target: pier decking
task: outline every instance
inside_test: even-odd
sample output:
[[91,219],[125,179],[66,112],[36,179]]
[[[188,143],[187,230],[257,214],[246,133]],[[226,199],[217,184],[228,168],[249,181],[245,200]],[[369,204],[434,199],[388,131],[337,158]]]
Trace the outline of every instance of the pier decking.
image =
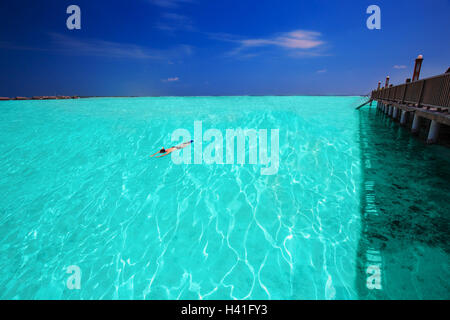
[[440,124],[450,126],[450,73],[448,69],[446,73],[432,77],[418,80],[422,59],[420,55],[416,61],[416,65],[414,70],[413,81],[407,79],[406,83],[394,86],[389,84],[389,77],[386,78],[386,83],[384,88],[380,88],[380,82],[377,90],[372,91],[370,101],[377,101],[377,108],[388,115],[395,120],[399,120],[401,125],[406,125],[409,117],[413,117],[412,125],[411,129],[412,133],[417,133],[420,129],[422,119],[427,119],[431,121],[427,139],[427,143],[433,143],[437,141]]

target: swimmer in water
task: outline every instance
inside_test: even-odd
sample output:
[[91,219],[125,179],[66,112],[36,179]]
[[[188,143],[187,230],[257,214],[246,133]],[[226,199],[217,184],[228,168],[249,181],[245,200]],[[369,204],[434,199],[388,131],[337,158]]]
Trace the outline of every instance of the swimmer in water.
[[173,152],[173,151],[182,149],[186,147],[194,141],[192,140],[189,141],[185,142],[177,146],[174,146],[168,149],[163,148],[154,154],[149,157],[151,157],[155,156],[157,154],[162,154],[156,157],[157,158],[159,158],[167,155]]

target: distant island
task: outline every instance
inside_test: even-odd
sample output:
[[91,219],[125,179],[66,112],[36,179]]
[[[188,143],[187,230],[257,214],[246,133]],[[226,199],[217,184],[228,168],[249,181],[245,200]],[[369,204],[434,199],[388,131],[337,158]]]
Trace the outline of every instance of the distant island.
[[27,97],[23,97],[17,96],[19,97],[11,97],[13,98],[7,97],[0,97],[0,100],[4,101],[7,100],[43,100],[62,99],[77,99],[81,97],[75,96],[39,96]]

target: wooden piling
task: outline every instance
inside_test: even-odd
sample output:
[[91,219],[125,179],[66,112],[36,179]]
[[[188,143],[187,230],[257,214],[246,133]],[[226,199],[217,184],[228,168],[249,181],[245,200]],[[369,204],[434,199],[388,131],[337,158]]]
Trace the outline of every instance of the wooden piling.
[[406,124],[407,116],[407,111],[405,110],[401,110],[401,114],[400,123],[401,125],[405,125]]
[[437,121],[433,120],[431,122],[427,139],[427,144],[431,144],[436,142],[438,138],[439,131],[440,125]]
[[420,129],[421,121],[421,117],[417,114],[415,114],[411,130],[412,133],[415,134],[419,133]]
[[393,109],[393,119],[397,119],[398,112],[398,108],[394,107],[393,106],[394,111]]

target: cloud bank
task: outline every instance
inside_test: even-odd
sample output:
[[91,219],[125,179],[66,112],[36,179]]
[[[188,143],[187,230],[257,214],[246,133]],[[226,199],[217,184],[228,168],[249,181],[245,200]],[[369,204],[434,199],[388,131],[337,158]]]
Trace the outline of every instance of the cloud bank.
[[323,50],[326,43],[322,38],[322,34],[316,31],[302,30],[295,30],[288,32],[280,33],[266,37],[252,38],[245,38],[223,33],[219,34],[209,34],[210,37],[217,40],[232,42],[237,43],[238,47],[233,50],[228,54],[233,55],[237,55],[245,53],[247,56],[249,51],[256,48],[270,47],[275,48],[281,48],[289,51],[292,56],[317,56],[324,55]]

